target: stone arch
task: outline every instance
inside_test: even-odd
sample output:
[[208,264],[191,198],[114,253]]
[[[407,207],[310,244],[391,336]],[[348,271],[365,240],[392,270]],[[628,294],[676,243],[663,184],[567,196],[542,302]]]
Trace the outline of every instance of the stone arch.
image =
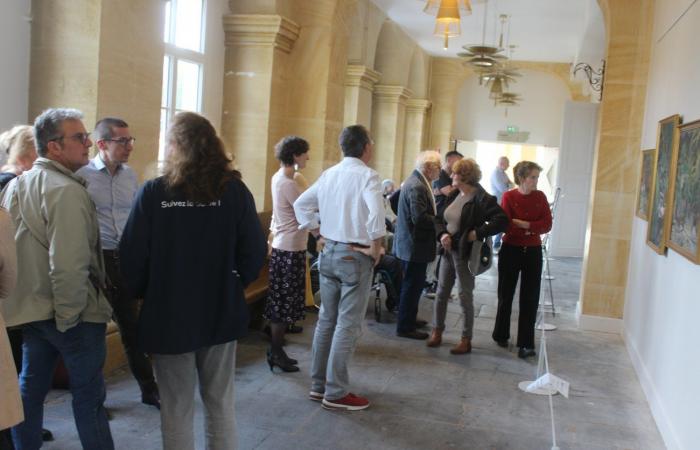
[[374,63],[374,69],[381,73],[380,84],[406,87],[408,83],[409,71],[405,69],[410,66],[415,47],[413,42],[396,23],[390,20],[385,20],[378,37],[377,46]]
[[354,14],[350,21],[350,34],[348,40],[348,52],[347,54],[348,64],[355,65],[360,65],[374,70],[375,57],[379,35],[387,15],[369,0],[359,0]]
[[421,48],[417,46],[414,49],[410,64],[410,66],[407,83],[407,87],[413,94],[414,98],[423,99],[427,98],[429,89],[429,58]]

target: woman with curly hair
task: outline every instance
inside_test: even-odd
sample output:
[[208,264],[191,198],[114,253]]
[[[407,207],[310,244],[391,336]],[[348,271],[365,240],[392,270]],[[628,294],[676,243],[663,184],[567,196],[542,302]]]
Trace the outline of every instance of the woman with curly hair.
[[480,168],[474,159],[461,159],[453,164],[451,177],[454,189],[446,198],[445,206],[436,219],[436,233],[443,253],[438,276],[438,284],[433,316],[433,330],[426,346],[435,347],[441,345],[448,301],[456,280],[459,281],[458,294],[463,314],[463,324],[460,342],[451,350],[451,354],[462,354],[471,352],[474,316],[473,295],[475,284],[475,278],[468,268],[468,262],[474,241],[483,239],[503,231],[507,227],[508,219],[498,204],[495,197],[487,193],[479,183],[481,176]]
[[266,245],[252,196],[226,154],[223,144],[207,119],[195,113],[184,112],[176,115],[169,126],[166,139],[168,154],[163,176],[146,182],[137,195],[120,244],[121,270],[134,295],[144,299],[139,322],[138,341],[141,350],[151,354],[161,396],[161,425],[164,449],[194,449],[193,419],[195,386],[197,385],[204,405],[207,448],[236,448],[234,401],[234,376],[237,339],[247,334],[249,316],[243,289],[257,278],[264,261]]
[[304,319],[306,268],[306,251],[308,236],[308,231],[300,229],[294,213],[293,203],[302,194],[302,189],[295,180],[296,168],[303,169],[309,158],[308,154],[309,146],[308,142],[298,136],[286,136],[275,145],[275,156],[280,162],[280,168],[271,179],[271,187],[273,210],[271,226],[272,239],[269,272],[269,288],[264,317],[270,321],[271,337],[271,345],[267,353],[267,361],[271,371],[276,366],[285,372],[294,372],[299,371],[296,360],[288,357],[283,347],[285,331],[297,321]]
[[498,264],[498,306],[495,324],[492,336],[499,346],[507,347],[510,334],[510,319],[513,300],[517,283],[520,277],[520,292],[517,345],[519,349],[518,356],[524,358],[535,356],[534,343],[534,329],[539,301],[542,266],[542,243],[540,235],[549,232],[553,223],[549,204],[545,194],[537,189],[538,179],[542,168],[534,162],[520,161],[513,169],[515,182],[518,187],[504,193],[501,206],[510,220],[510,224],[502,240]]

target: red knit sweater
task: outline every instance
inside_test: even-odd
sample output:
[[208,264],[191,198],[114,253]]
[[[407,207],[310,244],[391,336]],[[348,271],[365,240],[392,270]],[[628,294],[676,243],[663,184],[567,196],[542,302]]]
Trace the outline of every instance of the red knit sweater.
[[[541,191],[536,190],[527,195],[522,194],[518,189],[513,189],[503,194],[501,206],[511,221],[502,242],[516,246],[537,246],[541,245],[541,240],[540,235],[550,231],[552,224],[551,212],[547,198]],[[512,223],[512,219],[518,219],[530,222],[530,229],[524,229],[517,227]]]

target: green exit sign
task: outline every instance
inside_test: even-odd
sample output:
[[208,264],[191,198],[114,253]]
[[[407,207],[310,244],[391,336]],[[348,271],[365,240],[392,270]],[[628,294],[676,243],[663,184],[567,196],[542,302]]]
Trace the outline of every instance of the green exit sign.
[[510,125],[506,127],[506,131],[509,133],[516,133],[519,131],[519,127]]

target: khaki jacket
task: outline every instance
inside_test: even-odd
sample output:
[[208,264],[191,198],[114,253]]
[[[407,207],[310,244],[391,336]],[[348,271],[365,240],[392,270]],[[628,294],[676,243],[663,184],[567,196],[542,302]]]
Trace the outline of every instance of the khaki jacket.
[[[0,401],[0,430],[11,427],[23,420],[23,410],[19,390],[16,370],[5,328],[5,324],[1,313],[0,316],[0,390],[2,401]],[[14,290],[16,279],[16,260],[14,236],[14,229],[8,213],[0,208],[0,301]]]
[[32,169],[11,181],[0,196],[0,204],[9,211],[16,229],[15,236],[18,259],[18,274],[17,289],[3,302],[2,312],[9,327],[36,321],[55,319],[57,329],[63,332],[82,322],[107,323],[111,316],[111,309],[104,294],[105,274],[95,207],[85,187],[85,181],[55,161],[44,158],[37,158]]

